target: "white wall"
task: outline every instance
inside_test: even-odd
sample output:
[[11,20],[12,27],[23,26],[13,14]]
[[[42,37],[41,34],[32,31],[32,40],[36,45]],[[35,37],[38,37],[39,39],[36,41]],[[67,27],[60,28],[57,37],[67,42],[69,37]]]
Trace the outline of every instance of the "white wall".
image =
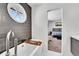
[[[47,11],[40,9],[42,8],[36,7],[37,8],[33,7],[32,10],[32,38],[36,39],[40,39],[43,40],[44,44],[43,50],[42,51],[44,52],[43,55],[46,55],[47,46],[46,48],[47,44],[46,46],[47,43],[48,33],[48,25],[46,19],[47,19],[47,12],[46,14]],[[45,13],[46,15],[46,16],[44,15]],[[41,10],[41,11],[40,12],[40,10]],[[46,50],[45,51],[45,49],[46,49]]]
[[60,8],[56,8],[58,9],[49,10],[48,13],[48,20],[51,20],[49,21],[53,20],[57,20],[62,19],[62,9]]
[[52,31],[52,30],[54,27],[55,26],[55,22],[53,21],[48,21],[48,31]]
[[75,34],[79,35],[79,4],[59,4],[53,3],[55,4],[51,3],[53,4],[44,4],[41,6],[40,6],[37,8],[34,7],[32,10],[32,38],[36,38],[40,39],[44,41],[44,45],[45,45],[43,49],[44,53],[45,54],[46,54],[48,43],[47,45],[48,41],[48,25],[47,27],[48,24],[47,11],[52,9],[59,8],[63,8],[63,13],[64,17],[63,22],[63,38],[62,42],[64,43],[62,43],[63,47],[62,45],[63,51],[62,49],[63,55],[71,55],[70,48],[70,36]]

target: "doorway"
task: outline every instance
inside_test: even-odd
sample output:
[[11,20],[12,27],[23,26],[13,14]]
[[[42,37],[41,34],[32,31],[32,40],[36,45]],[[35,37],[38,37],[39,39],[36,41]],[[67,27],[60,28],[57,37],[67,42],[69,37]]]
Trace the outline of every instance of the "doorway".
[[53,9],[48,11],[48,49],[49,51],[53,51],[59,53],[61,53],[62,47],[62,27],[63,13],[63,9],[61,8],[56,8],[58,9]]

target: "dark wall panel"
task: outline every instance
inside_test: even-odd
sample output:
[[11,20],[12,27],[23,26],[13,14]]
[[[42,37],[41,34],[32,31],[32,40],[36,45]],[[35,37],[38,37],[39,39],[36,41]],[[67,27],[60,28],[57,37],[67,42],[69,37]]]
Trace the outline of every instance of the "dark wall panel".
[[[20,24],[16,22],[8,15],[7,10],[7,4],[5,3],[0,3],[0,52],[5,50],[5,46],[6,42],[5,44],[6,35],[9,30],[13,30],[11,31],[15,32],[15,36],[20,40],[21,39],[26,39],[31,38],[31,7],[24,3],[21,3],[21,4],[25,9],[27,13],[27,21],[25,22],[26,23]],[[11,41],[11,46],[13,46],[13,42],[12,44],[13,40],[9,40]]]

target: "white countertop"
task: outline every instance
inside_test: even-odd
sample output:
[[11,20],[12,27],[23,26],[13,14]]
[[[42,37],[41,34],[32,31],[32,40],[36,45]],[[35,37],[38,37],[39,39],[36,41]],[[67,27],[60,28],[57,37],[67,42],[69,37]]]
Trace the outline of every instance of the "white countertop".
[[79,35],[72,35],[71,37],[77,40],[79,40]]

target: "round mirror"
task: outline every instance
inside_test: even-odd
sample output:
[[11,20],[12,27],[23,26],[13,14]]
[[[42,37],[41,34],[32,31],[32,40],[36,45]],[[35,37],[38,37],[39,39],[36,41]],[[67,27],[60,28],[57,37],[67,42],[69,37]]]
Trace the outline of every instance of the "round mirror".
[[9,3],[7,6],[8,13],[13,20],[19,23],[24,23],[27,19],[27,15],[25,10],[21,4],[17,3]]

